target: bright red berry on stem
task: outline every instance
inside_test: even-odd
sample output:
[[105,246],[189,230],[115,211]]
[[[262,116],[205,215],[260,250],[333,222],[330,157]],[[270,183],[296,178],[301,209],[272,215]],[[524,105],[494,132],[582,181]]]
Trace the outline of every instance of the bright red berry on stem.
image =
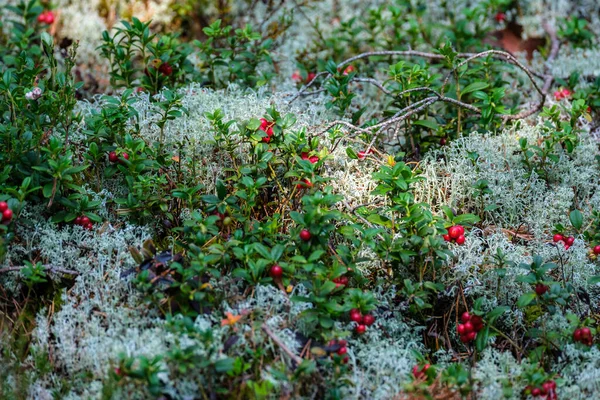
[[115,163],[118,162],[118,156],[116,152],[112,151],[109,154],[109,160],[111,163]]
[[1,217],[2,222],[11,221],[13,217],[13,212],[11,209],[7,209],[2,212],[2,219]]
[[3,201],[1,202],[0,203],[0,213],[3,213],[5,211],[9,208],[7,203]]
[[310,83],[316,76],[316,73],[312,72],[309,72],[307,76],[306,83]]
[[463,323],[467,323],[471,318],[471,316],[469,312],[464,312],[461,316],[461,320]]
[[446,234],[447,235],[443,235],[444,240],[448,242],[452,240],[451,239],[450,236]]
[[469,321],[464,324],[464,329],[466,334],[473,332],[474,330],[473,324]]
[[363,318],[363,321],[364,325],[369,326],[373,325],[375,322],[375,318],[374,316],[370,314],[366,314]]
[[462,234],[461,232],[461,227],[457,226],[453,226],[448,229],[448,235],[449,235],[451,239],[456,239],[461,235],[464,233],[464,228]]
[[365,325],[359,324],[355,329],[356,333],[360,334],[364,334],[366,331],[367,327]]
[[597,255],[599,255],[600,253],[600,245],[596,245],[593,249],[593,253]]
[[93,229],[93,225],[90,221],[89,223],[84,225],[84,228],[88,230],[92,230]]
[[360,314],[360,310],[356,308],[352,308],[354,309],[351,309],[349,313],[352,314]]
[[302,229],[300,233],[300,239],[306,242],[307,240],[308,242],[311,238],[311,233],[306,229]]
[[128,153],[123,153],[122,156],[123,159],[128,160],[129,160],[129,156]]
[[81,225],[85,225],[84,226],[90,223],[92,221],[86,216],[82,216],[81,219]]
[[574,237],[571,236],[571,237],[566,238],[565,242],[568,246],[572,246],[574,243],[574,239],[575,241]]
[[344,346],[345,347],[341,347],[337,352],[338,355],[345,355],[347,352],[347,348]]
[[459,245],[463,245],[465,243],[465,239],[466,240],[464,235],[460,235],[456,240],[456,243]]
[[502,12],[498,12],[495,16],[495,20],[500,23],[500,22],[504,22],[506,18],[506,14]]
[[352,65],[350,65],[346,67],[343,72],[343,75],[348,75],[353,72],[355,71],[355,67]]
[[563,235],[559,234],[555,234],[553,237],[553,240],[555,243],[560,241],[564,240],[564,239]]
[[460,338],[461,342],[466,343],[468,343],[470,340],[467,334],[463,335],[461,335]]
[[573,340],[577,342],[581,340],[582,338],[582,333],[581,329],[576,329],[573,333]]
[[468,340],[471,341],[475,339],[477,334],[477,332],[473,331],[467,334],[467,336]]
[[270,270],[269,273],[272,278],[279,278],[283,275],[283,271],[282,267],[276,264],[277,265],[273,265]]
[[354,314],[350,314],[350,320],[359,324],[363,324],[364,318],[360,313],[352,313]]
[[531,391],[532,396],[540,396],[542,391],[541,390],[540,388],[533,388]]
[[463,336],[466,332],[464,324],[459,324],[457,327],[457,333],[462,336],[462,334]]

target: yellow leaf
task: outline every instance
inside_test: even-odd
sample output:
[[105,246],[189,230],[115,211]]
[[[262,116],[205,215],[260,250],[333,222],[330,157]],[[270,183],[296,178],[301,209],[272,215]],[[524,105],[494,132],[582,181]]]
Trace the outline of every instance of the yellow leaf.
[[396,162],[393,156],[392,155],[388,155],[387,160],[388,165],[392,166],[393,167],[396,163]]
[[233,315],[232,313],[228,312],[226,312],[226,318],[222,320],[221,325],[223,326],[228,325],[232,326],[236,324],[242,317],[241,315]]

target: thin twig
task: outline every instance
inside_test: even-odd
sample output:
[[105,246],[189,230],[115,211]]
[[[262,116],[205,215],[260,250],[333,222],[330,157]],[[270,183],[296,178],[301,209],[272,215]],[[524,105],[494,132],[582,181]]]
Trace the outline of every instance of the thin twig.
[[[42,268],[47,271],[69,275],[75,275],[75,276],[79,275],[79,272],[72,270],[67,269],[60,267],[49,265],[43,265]],[[28,267],[25,266],[17,266],[13,267],[8,267],[0,269],[0,274],[8,272],[22,271],[21,270]]]
[[292,352],[270,329],[264,322],[261,328],[287,355],[298,365],[302,363],[302,358]]

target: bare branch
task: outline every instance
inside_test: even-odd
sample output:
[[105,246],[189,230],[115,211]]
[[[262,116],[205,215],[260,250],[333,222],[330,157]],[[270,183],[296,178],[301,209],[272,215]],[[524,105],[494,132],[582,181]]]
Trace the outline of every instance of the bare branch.
[[290,350],[270,329],[265,323],[261,326],[261,327],[264,332],[295,362],[297,366],[298,365],[302,362],[302,358],[301,358]]
[[[67,275],[72,275],[76,276],[79,275],[79,272],[72,270],[67,269],[60,267],[49,265],[43,265],[42,267],[44,270],[56,273],[61,273]],[[16,266],[12,267],[8,267],[0,269],[0,274],[10,272],[15,272],[20,271],[25,268],[28,268],[25,266]]]

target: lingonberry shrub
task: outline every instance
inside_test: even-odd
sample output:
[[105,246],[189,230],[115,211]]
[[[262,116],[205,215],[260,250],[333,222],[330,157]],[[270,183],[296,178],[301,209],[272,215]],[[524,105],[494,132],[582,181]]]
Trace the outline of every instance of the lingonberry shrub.
[[153,34],[150,30],[151,21],[143,22],[134,17],[131,22],[121,21],[122,26],[115,28],[114,35],[107,31],[102,32],[102,43],[99,49],[102,56],[108,60],[110,67],[111,84],[115,87],[131,88],[138,86],[151,93],[155,94],[165,86],[172,87],[183,83],[188,74],[192,73],[193,69],[188,57],[192,50],[189,44],[181,42],[176,35],[163,35]]

